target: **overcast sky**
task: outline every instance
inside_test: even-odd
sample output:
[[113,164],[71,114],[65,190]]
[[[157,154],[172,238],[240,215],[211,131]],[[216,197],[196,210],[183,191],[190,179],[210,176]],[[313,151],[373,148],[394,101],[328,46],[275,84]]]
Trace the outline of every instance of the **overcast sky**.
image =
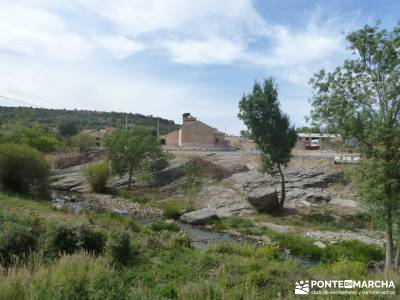
[[[305,125],[304,117],[309,111],[310,88],[308,82],[313,73],[322,68],[331,69],[341,63],[348,55],[344,34],[381,19],[384,26],[390,28],[399,20],[400,0],[369,1],[365,0],[328,1],[286,0],[200,0],[196,1],[180,0],[0,0],[0,95],[24,100],[46,108],[59,108],[133,112],[164,117],[180,123],[182,112],[190,112],[210,125],[236,135],[243,126],[237,118],[239,98],[250,91],[254,80],[274,76],[277,80],[282,107],[297,126]],[[0,105],[16,105],[1,98]]]

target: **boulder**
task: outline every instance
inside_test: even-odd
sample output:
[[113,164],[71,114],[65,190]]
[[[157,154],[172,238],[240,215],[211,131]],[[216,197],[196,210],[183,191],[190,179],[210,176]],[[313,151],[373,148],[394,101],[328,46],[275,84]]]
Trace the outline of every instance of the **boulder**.
[[200,225],[205,224],[210,220],[218,218],[217,213],[215,209],[206,208],[191,212],[185,214],[180,217],[181,221],[187,223],[195,225]]
[[165,185],[185,175],[185,165],[186,165],[188,161],[186,160],[172,160],[167,167],[159,171],[155,172],[154,176],[154,180],[152,184],[152,186],[160,186]]
[[229,166],[229,169],[233,174],[238,173],[248,172],[249,170],[248,166],[244,164],[240,163],[235,163],[237,164],[231,164],[233,165]]
[[269,187],[261,187],[254,189],[248,193],[247,197],[247,201],[255,207],[258,211],[263,212],[270,212],[275,211],[279,209],[279,204],[278,195],[277,191],[273,188]]
[[316,241],[312,244],[322,249],[326,248],[326,245],[323,243],[319,241]]
[[331,198],[330,194],[322,192],[316,192],[309,194],[306,198],[306,200],[312,203],[317,203],[328,202],[332,199]]

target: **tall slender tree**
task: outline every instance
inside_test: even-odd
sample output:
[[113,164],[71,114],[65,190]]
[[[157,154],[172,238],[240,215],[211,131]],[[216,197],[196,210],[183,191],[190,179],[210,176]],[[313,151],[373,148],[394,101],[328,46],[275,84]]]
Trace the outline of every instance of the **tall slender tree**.
[[356,138],[365,159],[358,170],[359,193],[372,213],[379,215],[384,222],[386,237],[386,259],[385,270],[390,271],[393,267],[393,221],[394,215],[399,208],[400,200],[400,24],[391,31],[381,30],[378,24],[374,26],[366,26],[359,30],[352,33],[347,36],[353,58],[346,61],[332,72],[321,71],[312,78],[310,82],[314,89],[314,93],[312,101],[313,110],[311,116],[314,123],[323,126],[329,131],[340,133],[344,139],[351,138]]
[[284,173],[282,168],[286,166],[291,157],[291,150],[294,146],[297,139],[297,135],[294,126],[291,125],[288,115],[282,112],[280,108],[280,103],[278,99],[278,89],[273,78],[265,79],[262,86],[258,81],[254,83],[253,89],[252,93],[243,96],[239,103],[239,117],[247,127],[258,148],[261,152],[262,164],[262,171],[272,174],[279,173],[281,182],[281,195],[279,203],[280,210],[283,209],[286,194]]

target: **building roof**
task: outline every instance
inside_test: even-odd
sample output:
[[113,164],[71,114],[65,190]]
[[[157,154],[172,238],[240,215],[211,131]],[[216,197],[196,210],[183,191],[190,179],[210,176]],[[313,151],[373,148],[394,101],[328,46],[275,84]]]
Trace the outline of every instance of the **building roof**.
[[338,134],[330,134],[314,133],[298,133],[298,136],[301,137],[306,137],[323,138],[333,138],[341,136]]

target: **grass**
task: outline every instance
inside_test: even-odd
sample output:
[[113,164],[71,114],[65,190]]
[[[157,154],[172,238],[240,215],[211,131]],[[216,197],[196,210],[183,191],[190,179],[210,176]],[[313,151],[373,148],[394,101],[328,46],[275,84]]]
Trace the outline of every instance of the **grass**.
[[343,241],[332,245],[328,245],[324,250],[316,246],[313,239],[293,233],[278,233],[269,229],[265,226],[258,226],[253,220],[239,217],[226,217],[212,222],[210,225],[211,229],[223,231],[229,229],[233,229],[243,234],[257,236],[267,236],[282,249],[289,250],[291,254],[296,256],[328,262],[334,262],[342,259],[346,259],[354,261],[359,261],[365,264],[372,260],[383,260],[383,254],[382,250],[375,246],[371,245],[367,245],[358,241]]
[[353,231],[360,228],[367,229],[373,229],[371,220],[366,214],[359,212],[350,214],[348,213],[342,214],[327,205],[322,204],[317,207],[302,208],[294,213],[288,212],[282,215],[276,216],[264,214],[257,215],[254,219],[258,222],[271,222],[279,225],[296,226],[299,231],[306,230],[339,231],[343,229]]
[[[353,279],[383,278],[383,275],[366,273],[366,262],[372,256],[378,258],[376,251],[365,250],[364,245],[355,245],[342,244],[334,245],[326,252],[330,258],[315,266],[304,266],[297,260],[282,257],[277,246],[240,245],[231,243],[223,243],[210,246],[206,251],[193,249],[188,238],[171,225],[163,222],[155,222],[144,227],[139,225],[130,218],[103,213],[99,214],[89,213],[74,215],[54,211],[45,203],[0,195],[0,232],[2,222],[12,214],[21,218],[34,214],[40,217],[40,223],[47,224],[46,216],[53,215],[61,222],[66,222],[75,226],[83,222],[107,234],[124,231],[128,233],[135,252],[134,262],[125,266],[113,264],[105,253],[96,256],[80,251],[49,260],[43,260],[38,253],[32,254],[24,264],[17,264],[7,269],[0,269],[0,299],[239,299],[260,299],[293,298],[294,282],[305,279]],[[312,250],[309,240],[300,237],[277,235],[272,237],[277,242],[301,253]],[[227,218],[219,222],[225,226],[239,230],[268,232],[266,228],[257,226],[253,221],[239,218]],[[390,274],[389,278],[395,281],[396,286],[400,286],[399,275]],[[352,299],[344,295],[342,299]],[[354,257],[354,252],[361,254]],[[345,253],[343,257],[337,253]]]

